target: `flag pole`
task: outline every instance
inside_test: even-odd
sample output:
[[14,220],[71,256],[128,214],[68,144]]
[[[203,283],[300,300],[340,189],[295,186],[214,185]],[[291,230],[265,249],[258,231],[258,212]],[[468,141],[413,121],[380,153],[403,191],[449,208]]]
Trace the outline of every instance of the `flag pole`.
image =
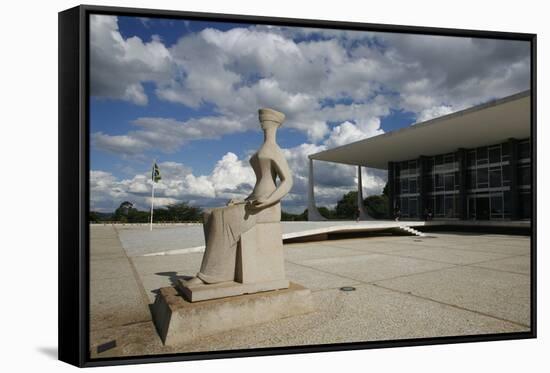
[[152,193],[151,204],[150,223],[150,231],[152,231],[153,227],[153,222],[154,204],[154,200],[155,180],[155,169],[156,159],[152,167],[152,173],[151,171],[152,177],[151,176],[152,184]]

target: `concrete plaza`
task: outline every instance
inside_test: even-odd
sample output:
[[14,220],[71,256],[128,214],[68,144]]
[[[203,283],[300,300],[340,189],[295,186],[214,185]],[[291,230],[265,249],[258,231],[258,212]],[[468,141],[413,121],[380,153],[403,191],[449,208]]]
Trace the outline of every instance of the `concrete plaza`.
[[[173,255],[144,256],[123,246],[123,242],[129,242],[128,230],[107,226],[91,226],[91,300],[91,357],[103,357],[303,345],[497,333],[528,331],[530,326],[530,236],[453,233],[431,233],[425,239],[414,236],[387,236],[332,240],[284,245],[288,279],[312,289],[316,312],[201,338],[192,343],[175,347],[164,347],[151,320],[150,306],[159,288],[172,285],[177,279],[195,275],[200,266],[202,253],[192,252]],[[116,347],[98,354],[97,347],[116,340]],[[132,230],[145,237],[148,227]],[[339,289],[344,286],[354,287],[355,291],[345,292]],[[121,243],[119,229],[126,236]],[[158,251],[162,251],[163,242],[159,241]]]

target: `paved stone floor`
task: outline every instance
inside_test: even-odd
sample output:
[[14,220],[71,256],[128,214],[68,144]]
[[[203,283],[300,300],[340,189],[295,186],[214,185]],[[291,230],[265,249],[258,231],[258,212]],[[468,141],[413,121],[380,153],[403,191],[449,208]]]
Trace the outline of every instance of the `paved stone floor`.
[[[92,356],[99,357],[250,348],[383,340],[528,331],[530,322],[530,237],[495,234],[435,233],[423,239],[412,236],[393,236],[347,239],[285,245],[286,270],[289,280],[311,288],[316,306],[315,312],[199,339],[191,344],[168,348],[163,346],[152,323],[149,309],[158,288],[171,285],[179,278],[195,275],[200,266],[202,253],[161,256],[127,256],[119,241],[116,228],[108,226],[92,227],[91,260],[91,338]],[[98,354],[97,347],[114,339],[118,347]],[[354,286],[356,290],[347,293],[338,289],[343,286]]]

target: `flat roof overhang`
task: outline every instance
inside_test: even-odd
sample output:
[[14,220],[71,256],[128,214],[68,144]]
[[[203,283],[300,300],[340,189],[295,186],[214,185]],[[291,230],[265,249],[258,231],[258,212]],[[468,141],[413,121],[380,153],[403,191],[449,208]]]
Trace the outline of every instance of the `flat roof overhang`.
[[511,138],[530,138],[531,109],[531,101],[530,91],[525,91],[520,93],[427,121],[394,131],[309,155],[310,159],[361,166],[379,169],[387,169],[388,162],[415,159],[421,156],[431,156],[453,152],[460,148],[474,148],[503,142]]

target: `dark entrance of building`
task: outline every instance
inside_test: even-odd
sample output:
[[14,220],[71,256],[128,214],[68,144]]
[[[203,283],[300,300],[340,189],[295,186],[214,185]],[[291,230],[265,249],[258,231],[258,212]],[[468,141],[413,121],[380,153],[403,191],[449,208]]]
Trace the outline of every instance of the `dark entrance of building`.
[[481,220],[489,220],[490,218],[490,206],[489,197],[480,197],[476,198],[476,219]]
[[482,196],[472,196],[468,197],[468,215],[469,219],[484,220],[490,220],[490,199],[488,195]]

